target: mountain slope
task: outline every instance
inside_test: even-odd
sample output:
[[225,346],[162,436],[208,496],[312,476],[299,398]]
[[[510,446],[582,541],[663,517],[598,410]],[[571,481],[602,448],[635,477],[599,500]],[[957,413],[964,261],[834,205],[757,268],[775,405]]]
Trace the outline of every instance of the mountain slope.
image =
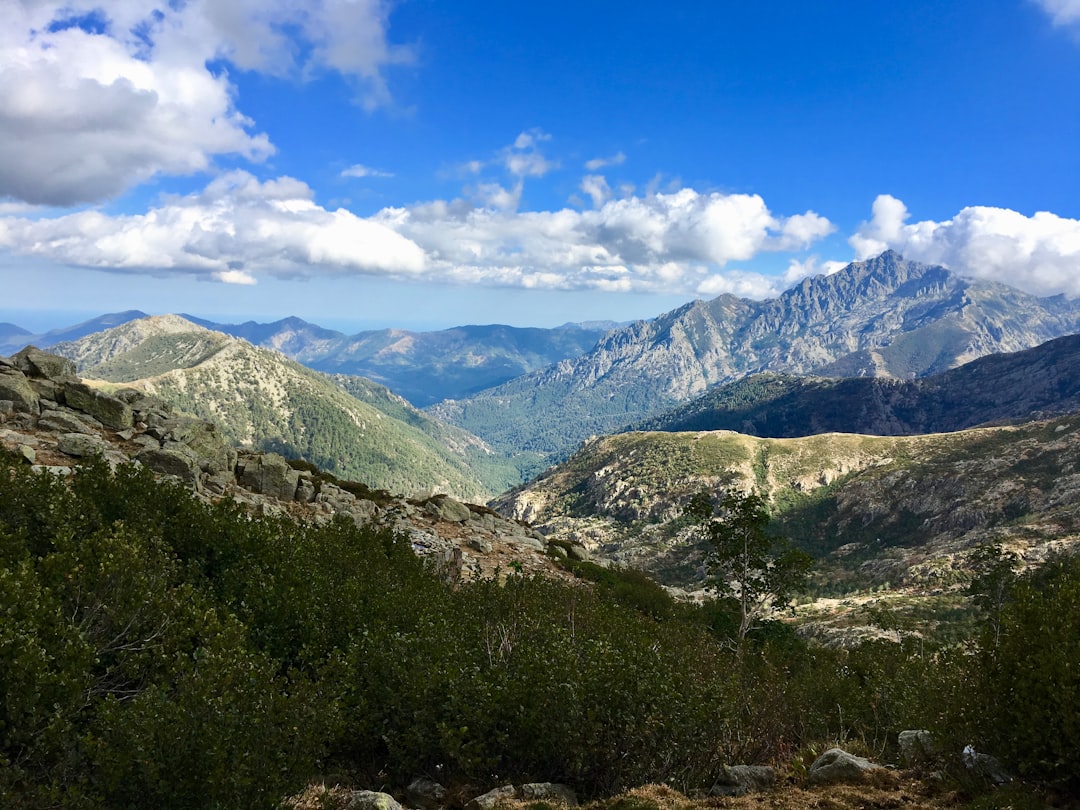
[[639,429],[671,431],[734,430],[761,437],[791,437],[836,432],[888,435],[906,435],[953,431],[988,423],[1025,420],[1080,410],[1080,335],[1071,335],[1022,352],[989,355],[948,371],[914,381],[864,377],[852,378],[796,377],[766,373],[721,386],[678,408],[640,424]]
[[551,538],[584,541],[595,555],[648,570],[671,583],[690,584],[700,580],[701,549],[681,516],[692,494],[705,490],[715,493],[730,487],[761,492],[771,504],[778,528],[818,558],[821,586],[844,591],[888,584],[931,589],[961,582],[969,553],[987,542],[1002,542],[1032,562],[1080,543],[1080,416],[1075,414],[1053,420],[924,436],[889,437],[830,434],[791,439],[764,439],[725,431],[688,433],[629,433],[595,439],[535,481],[499,497],[493,504],[501,513],[531,521]]
[[363,332],[350,336],[314,325],[294,317],[267,324],[248,322],[239,325],[219,324],[183,316],[202,326],[246,339],[256,345],[274,349],[311,368],[325,372],[363,376],[384,384],[420,408],[444,399],[464,397],[564,359],[577,357],[591,349],[613,324],[565,325],[554,329],[520,328],[501,325],[467,326],[429,332],[388,329]]
[[705,392],[707,388],[763,371],[793,374],[819,373],[840,376],[918,377],[951,368],[992,352],[1020,350],[1080,330],[1080,303],[1056,299],[1040,299],[1001,285],[963,280],[943,268],[908,262],[891,250],[870,261],[853,263],[834,275],[809,278],[772,301],[756,302],[725,296],[709,301],[696,301],[662,316],[609,333],[593,351],[575,360],[568,360],[461,401],[441,403],[430,410],[439,417],[467,429],[499,447],[523,447],[558,458],[588,435],[607,433],[673,407]]
[[[216,422],[229,438],[241,445],[302,457],[335,474],[404,494],[444,492],[470,500],[483,500],[515,479],[518,473],[480,441],[461,430],[436,423],[385,389],[367,382],[367,402],[350,394],[341,382],[304,367],[278,353],[200,327],[176,316],[158,316],[137,321],[67,344],[58,344],[52,350],[76,361],[80,374],[145,390],[194,415]],[[470,465],[484,462],[479,474]]]

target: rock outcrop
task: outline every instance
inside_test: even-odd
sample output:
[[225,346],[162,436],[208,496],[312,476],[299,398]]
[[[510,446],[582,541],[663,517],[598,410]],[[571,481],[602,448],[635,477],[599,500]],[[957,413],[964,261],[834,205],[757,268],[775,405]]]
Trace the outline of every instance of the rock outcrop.
[[213,423],[177,412],[159,399],[133,388],[115,387],[105,390],[77,379],[72,361],[29,347],[10,358],[0,357],[0,445],[39,470],[67,476],[81,461],[97,455],[113,466],[133,462],[184,484],[206,501],[230,497],[257,514],[289,514],[301,520],[326,523],[341,515],[359,525],[390,529],[407,539],[416,554],[430,559],[448,576],[470,579],[510,570],[509,562],[516,561],[523,573],[559,573],[543,536],[518,521],[501,517],[489,509],[440,495],[423,500],[409,499],[337,479],[301,465],[294,466],[281,455],[236,450]]

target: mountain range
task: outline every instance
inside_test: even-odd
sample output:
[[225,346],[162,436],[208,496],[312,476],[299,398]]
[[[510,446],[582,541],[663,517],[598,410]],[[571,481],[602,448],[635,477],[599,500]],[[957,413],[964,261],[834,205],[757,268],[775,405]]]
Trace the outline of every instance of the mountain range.
[[564,457],[587,436],[607,434],[673,408],[705,393],[709,388],[764,371],[796,375],[865,376],[912,379],[953,368],[987,354],[1022,350],[1080,330],[1080,302],[1059,297],[1038,298],[1000,284],[966,280],[941,267],[909,262],[891,250],[869,261],[852,263],[835,274],[808,278],[774,300],[752,301],[725,295],[709,301],[695,301],[659,317],[609,332],[591,351],[513,380],[469,398],[433,405],[428,411],[479,436],[498,448],[517,448],[538,452],[553,460]]
[[1080,410],[1080,335],[1069,335],[1024,351],[989,355],[944,372],[916,380],[900,380],[876,377],[829,378],[768,373],[752,375],[734,383],[717,387],[686,404],[636,426],[643,430],[681,431],[730,430],[761,437],[793,437],[835,432],[883,435],[911,435],[955,431],[983,424],[1026,421]]
[[[503,325],[470,325],[429,332],[416,332],[398,329],[371,330],[349,335],[292,317],[269,323],[246,322],[239,324],[219,323],[181,313],[183,319],[202,327],[246,340],[252,344],[277,351],[313,369],[330,373],[366,377],[386,386],[418,408],[449,398],[462,398],[591,349],[605,333],[619,325],[613,322],[568,323],[552,329],[522,328]],[[44,349],[149,316],[145,312],[131,310],[102,316],[68,327],[36,335],[14,324],[0,324],[0,354],[12,354],[30,343]]]
[[55,344],[50,350],[74,361],[80,375],[152,393],[180,410],[217,423],[227,437],[241,446],[303,458],[334,474],[398,493],[420,495],[441,492],[474,501],[483,501],[521,477],[511,462],[465,431],[429,418],[380,384],[361,378],[327,375],[307,368],[279,353],[200,326],[178,316],[155,316],[135,320],[73,341]]

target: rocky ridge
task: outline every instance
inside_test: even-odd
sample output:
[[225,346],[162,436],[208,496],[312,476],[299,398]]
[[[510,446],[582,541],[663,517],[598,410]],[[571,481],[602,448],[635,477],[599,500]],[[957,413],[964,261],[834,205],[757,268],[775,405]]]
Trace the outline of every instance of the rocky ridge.
[[9,358],[0,357],[0,445],[40,471],[67,477],[85,457],[100,456],[111,465],[134,462],[183,483],[206,501],[230,497],[257,515],[289,515],[300,520],[324,523],[343,515],[358,525],[388,528],[407,537],[417,555],[433,559],[449,576],[470,579],[506,571],[512,566],[526,572],[560,575],[551,555],[566,552],[561,548],[551,551],[544,537],[519,521],[504,518],[488,508],[440,495],[418,501],[320,474],[315,468],[295,468],[278,454],[240,450],[231,445],[213,423],[178,412],[161,400],[136,389],[121,388],[109,394],[78,379],[73,361],[29,347]]
[[854,263],[832,275],[809,278],[775,299],[759,302],[727,295],[708,301],[695,301],[671,312],[609,333],[591,352],[460,401],[440,403],[431,412],[489,441],[493,446],[535,450],[559,458],[588,436],[611,433],[701,395],[709,388],[761,372],[839,376],[872,376],[908,379],[937,373],[990,353],[1019,351],[1080,330],[1080,303],[1062,298],[1040,299],[1002,285],[965,280],[941,267],[909,262],[891,250],[872,260]]
[[725,431],[686,433],[629,433],[593,439],[568,460],[527,485],[502,495],[491,504],[505,515],[533,522],[548,538],[583,543],[596,558],[644,569],[669,584],[692,587],[702,579],[703,546],[681,516],[693,493],[756,489],[770,501],[777,528],[817,558],[818,575],[831,593],[886,587],[924,595],[958,590],[969,580],[971,554],[988,543],[1000,544],[1033,566],[1053,552],[1080,547],[1080,416],[1073,414],[1046,421],[912,437],[885,437],[833,434],[791,439],[763,439]]

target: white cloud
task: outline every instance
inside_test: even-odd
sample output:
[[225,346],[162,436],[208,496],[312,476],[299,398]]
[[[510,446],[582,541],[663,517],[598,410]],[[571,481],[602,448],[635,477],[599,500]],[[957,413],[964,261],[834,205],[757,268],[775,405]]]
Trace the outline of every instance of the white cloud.
[[792,287],[805,278],[820,275],[833,275],[848,265],[844,262],[831,260],[821,261],[817,256],[812,256],[804,260],[792,259],[782,277],[782,284],[784,288]]
[[168,200],[145,214],[109,217],[95,210],[41,219],[14,218],[0,219],[0,245],[19,255],[40,257],[59,263],[116,272],[186,274],[234,284],[253,284],[259,276],[295,277],[359,273],[410,276],[423,272],[426,258],[419,247],[383,225],[341,209],[330,211],[316,205],[306,184],[288,177],[261,183],[245,172],[233,172],[215,180],[199,194]]
[[393,173],[368,167],[361,164],[356,164],[347,168],[341,172],[341,176],[347,178],[363,178],[368,177],[389,178],[394,176]]
[[983,206],[965,207],[951,219],[940,222],[926,221],[907,224],[909,214],[901,200],[882,194],[873,202],[873,219],[862,224],[850,241],[859,259],[864,259],[891,248],[912,260],[943,265],[967,277],[1000,282],[1040,295],[1066,294],[1070,296],[1080,296],[1080,220],[1064,218],[1048,212],[1038,212],[1029,217],[1013,210]]
[[598,157],[587,161],[584,165],[587,170],[591,172],[595,172],[602,168],[619,165],[625,162],[627,156],[621,151],[614,155],[609,157]]
[[0,246],[15,255],[34,256],[60,264],[124,273],[179,274],[234,284],[251,284],[264,277],[306,277],[361,274],[416,278],[467,285],[612,291],[650,291],[686,295],[728,292],[759,297],[776,293],[779,279],[725,268],[729,263],[749,260],[759,253],[798,249],[833,230],[831,223],[811,211],[786,218],[772,214],[759,195],[700,193],[688,188],[671,193],[611,200],[598,180],[594,189],[597,206],[591,210],[519,211],[523,178],[508,187],[495,183],[479,183],[470,199],[443,200],[384,210],[365,220],[343,209],[328,210],[316,204],[309,186],[288,176],[261,182],[246,172],[234,172],[213,180],[198,194],[169,198],[142,215],[110,216],[93,210],[54,217],[0,216]]
[[[388,43],[385,29],[389,5],[381,0],[325,0],[300,6],[286,0],[191,0],[183,4],[161,0],[115,0],[104,6],[99,0],[0,0],[5,25],[0,26],[0,196],[31,203],[63,206],[107,199],[158,174],[187,174],[209,170],[216,156],[235,155],[256,162],[274,152],[267,135],[251,131],[254,125],[235,105],[235,90],[226,72],[208,70],[207,61],[224,59],[239,68],[302,78],[328,69],[352,78],[367,105],[387,100],[382,67],[409,59],[409,53]],[[95,26],[75,24],[92,16]]]
[[612,191],[605,178],[600,175],[586,175],[582,180],[580,187],[581,191],[590,197],[594,208],[599,208],[612,197]]
[[500,155],[500,162],[509,173],[517,177],[541,177],[559,166],[558,161],[548,161],[540,151],[539,144],[551,140],[551,136],[538,128],[519,133],[512,146],[505,148]]
[[1056,25],[1065,26],[1080,23],[1080,0],[1034,0],[1046,13],[1050,15]]

